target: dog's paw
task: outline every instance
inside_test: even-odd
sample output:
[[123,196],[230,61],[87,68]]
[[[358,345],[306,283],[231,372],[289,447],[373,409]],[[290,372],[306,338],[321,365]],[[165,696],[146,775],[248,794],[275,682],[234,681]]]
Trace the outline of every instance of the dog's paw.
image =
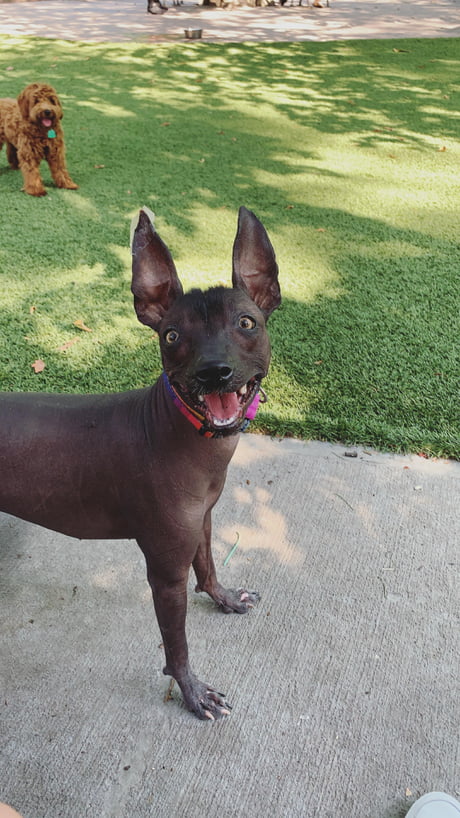
[[260,594],[254,590],[247,590],[242,588],[236,589],[228,589],[224,588],[218,583],[212,588],[201,588],[198,584],[194,590],[198,592],[205,590],[222,610],[226,613],[238,613],[243,614],[248,612],[260,599]]
[[231,707],[226,700],[225,694],[219,693],[208,685],[196,680],[186,694],[182,691],[186,705],[199,719],[213,721],[217,720],[225,716],[230,715]]
[[[202,720],[214,721],[230,714],[231,706],[226,700],[225,694],[218,692],[208,684],[201,682],[189,669],[184,675],[180,674],[181,678],[176,680],[182,692],[183,699],[186,706],[195,716]],[[163,671],[166,675],[170,675],[170,672],[166,666]]]
[[28,194],[37,197],[46,196],[47,192],[45,188],[41,188],[37,187],[29,188],[25,187],[24,186],[23,191]]
[[226,700],[225,695],[217,692],[212,688],[205,686],[205,690],[199,698],[198,705],[198,709],[192,710],[200,719],[214,721],[224,717],[230,714],[232,708]]
[[238,589],[223,589],[223,593],[222,600],[217,602],[225,613],[230,613],[234,612],[242,614],[247,613],[260,599],[260,595],[257,591],[240,588]]

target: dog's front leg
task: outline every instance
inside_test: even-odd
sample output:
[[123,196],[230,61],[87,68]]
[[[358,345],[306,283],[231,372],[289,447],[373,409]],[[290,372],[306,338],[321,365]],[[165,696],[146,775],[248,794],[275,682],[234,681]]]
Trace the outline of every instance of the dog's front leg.
[[187,587],[188,571],[182,571],[174,577],[160,577],[150,570],[147,555],[148,579],[152,590],[155,609],[163,640],[166,662],[163,672],[176,680],[181,690],[185,704],[198,718],[214,720],[230,713],[229,706],[226,702],[224,694],[219,693],[209,685],[200,681],[191,670],[188,658],[188,648],[186,639],[185,626],[187,603]]
[[58,143],[49,149],[47,159],[54,182],[58,188],[71,189],[78,189],[78,185],[71,179],[67,169],[65,157],[64,146]]
[[193,561],[193,566],[197,579],[196,592],[204,591],[214,600],[225,613],[247,613],[261,597],[256,590],[250,591],[242,588],[236,589],[226,589],[218,582],[211,547],[211,511],[207,512],[204,525],[204,541],[200,546]]
[[40,175],[39,168],[40,160],[34,157],[24,156],[20,148],[18,150],[18,156],[19,166],[23,176],[24,185],[23,189],[27,194],[35,196],[45,196],[47,193]]

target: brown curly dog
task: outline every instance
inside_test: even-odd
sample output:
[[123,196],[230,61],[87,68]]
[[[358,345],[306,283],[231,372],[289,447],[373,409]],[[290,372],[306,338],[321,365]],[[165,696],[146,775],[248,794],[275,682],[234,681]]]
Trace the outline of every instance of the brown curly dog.
[[52,176],[57,187],[71,189],[78,188],[69,175],[66,165],[63,133],[60,121],[64,115],[58,96],[52,86],[40,83],[34,83],[27,86],[19,95],[17,99],[0,99],[0,151],[5,141],[8,162],[13,169],[20,168],[23,175],[25,192],[35,196],[44,196],[46,192],[39,171],[40,162],[44,159],[48,162]]

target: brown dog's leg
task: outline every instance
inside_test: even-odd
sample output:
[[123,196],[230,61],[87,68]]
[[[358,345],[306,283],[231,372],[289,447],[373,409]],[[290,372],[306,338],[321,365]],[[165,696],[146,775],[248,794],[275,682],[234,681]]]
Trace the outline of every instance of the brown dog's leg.
[[226,589],[218,582],[211,547],[211,512],[207,513],[204,526],[205,543],[200,545],[193,561],[193,566],[197,579],[196,592],[205,591],[225,613],[247,613],[260,598],[259,592],[242,589]]
[[29,161],[24,161],[19,154],[19,165],[23,176],[24,184],[23,191],[34,196],[43,196],[47,193],[43,184],[39,171],[38,165],[34,165]]
[[66,166],[64,149],[63,145],[58,144],[51,149],[50,150],[47,159],[54,182],[58,188],[73,189],[78,189],[78,185],[74,183],[69,174]]
[[17,170],[19,167],[18,157],[16,147],[10,143],[6,143],[6,153],[8,162],[11,168]]

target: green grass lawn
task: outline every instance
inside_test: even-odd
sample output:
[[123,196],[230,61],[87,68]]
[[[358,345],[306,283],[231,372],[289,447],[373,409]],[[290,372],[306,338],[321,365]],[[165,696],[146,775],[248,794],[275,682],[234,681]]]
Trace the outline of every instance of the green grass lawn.
[[[74,192],[54,189],[46,164],[41,167],[49,195],[39,200],[21,193],[21,175],[8,169],[4,150],[0,155],[1,229],[0,261],[1,299],[0,387],[5,390],[91,391],[121,390],[149,384],[160,371],[157,340],[135,320],[130,291],[129,223],[143,203],[156,212],[158,230],[171,249],[185,286],[230,282],[232,245],[240,203],[255,211],[268,230],[279,260],[283,305],[270,320],[274,362],[265,386],[270,398],[253,427],[271,434],[339,440],[394,450],[416,451],[460,458],[459,345],[460,300],[459,203],[459,40],[400,40],[275,44],[87,44],[0,37],[1,96],[15,96],[31,80],[54,84],[62,99],[69,171],[81,188]],[[36,374],[30,364],[42,359],[46,369]],[[80,318],[91,332],[75,327]]]

